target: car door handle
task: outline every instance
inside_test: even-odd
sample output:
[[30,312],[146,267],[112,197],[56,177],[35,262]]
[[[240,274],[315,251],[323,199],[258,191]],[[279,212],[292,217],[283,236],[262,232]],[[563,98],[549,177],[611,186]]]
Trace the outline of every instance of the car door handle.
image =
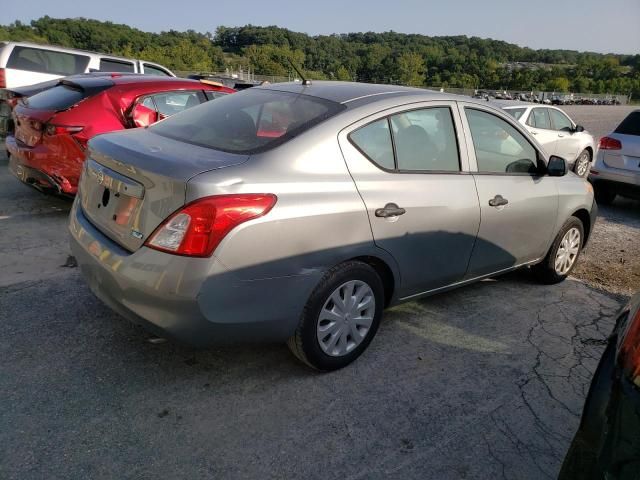
[[508,204],[508,200],[500,195],[496,195],[494,198],[489,200],[489,205],[493,207],[503,206]]
[[536,131],[531,131],[529,132],[533,135],[537,135],[539,133]]
[[564,138],[564,135],[562,134],[558,134],[559,139],[560,138]]
[[384,208],[380,208],[375,210],[375,217],[387,218],[402,215],[407,211],[403,208],[398,207],[398,205],[394,203],[387,203]]

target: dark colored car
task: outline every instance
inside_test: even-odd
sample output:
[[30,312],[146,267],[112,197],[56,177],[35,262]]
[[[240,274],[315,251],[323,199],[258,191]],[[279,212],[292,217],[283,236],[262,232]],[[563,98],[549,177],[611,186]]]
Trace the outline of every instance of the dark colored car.
[[618,315],[615,327],[593,379],[584,408],[581,423],[567,454],[558,480],[593,480],[597,479],[624,480],[637,480],[640,476],[640,293],[637,293]]
[[149,125],[157,121],[235,90],[219,85],[206,84],[198,81],[154,76],[110,74],[78,76],[59,80],[55,85],[32,96],[21,98],[13,110],[15,132],[6,139],[10,171],[22,181],[44,191],[66,195],[75,195],[88,141],[96,135],[108,132]]

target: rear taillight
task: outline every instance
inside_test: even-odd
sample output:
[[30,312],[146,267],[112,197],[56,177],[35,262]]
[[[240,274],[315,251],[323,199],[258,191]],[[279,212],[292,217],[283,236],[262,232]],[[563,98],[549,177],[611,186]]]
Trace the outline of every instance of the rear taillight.
[[599,142],[599,148],[605,150],[618,150],[622,149],[622,143],[617,139],[609,137],[602,137]]
[[174,254],[197,257],[206,257],[210,256],[226,235],[235,227],[249,220],[263,216],[271,210],[277,201],[277,196],[270,194],[238,194],[207,197],[193,202],[173,214],[155,230],[145,245],[151,248]]
[[73,139],[77,142],[82,149],[86,149],[87,145],[88,139],[80,135],[84,127],[80,126],[66,126],[50,124],[45,124],[44,129],[45,133],[50,136],[61,135],[71,135]]
[[629,318],[629,325],[624,337],[620,350],[619,357],[624,375],[640,388],[640,310],[637,310],[633,318]]
[[0,88],[6,88],[6,76],[5,69],[0,68]]

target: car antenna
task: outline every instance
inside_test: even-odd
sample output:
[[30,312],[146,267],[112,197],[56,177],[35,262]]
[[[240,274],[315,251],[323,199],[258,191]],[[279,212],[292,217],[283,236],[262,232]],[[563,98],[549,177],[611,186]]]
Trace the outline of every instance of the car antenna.
[[295,65],[290,58],[287,58],[291,66],[296,72],[300,77],[302,80],[302,85],[304,86],[308,86],[312,85],[312,84],[311,80],[306,79],[299,69]]

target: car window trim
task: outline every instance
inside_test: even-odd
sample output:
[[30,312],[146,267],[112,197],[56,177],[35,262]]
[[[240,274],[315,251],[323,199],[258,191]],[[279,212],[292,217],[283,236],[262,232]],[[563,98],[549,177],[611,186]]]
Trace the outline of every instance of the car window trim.
[[[458,107],[462,109],[462,119],[467,140],[467,148],[469,160],[473,159],[474,165],[470,164],[470,173],[477,175],[519,176],[528,176],[534,178],[545,176],[545,172],[541,171],[535,173],[517,172],[488,172],[479,170],[474,144],[465,110],[468,108],[476,110],[492,115],[505,121],[520,133],[536,152],[537,167],[540,171],[543,164],[546,168],[547,159],[531,140],[528,133],[518,121],[513,122],[513,117],[509,118],[509,114],[491,109],[485,108],[484,105],[480,105],[468,102],[460,102]],[[475,171],[471,170],[475,166]],[[469,149],[469,142],[471,147]]]
[[[549,123],[552,128],[537,127],[537,123],[533,128],[535,128],[539,130],[550,131],[556,131],[553,127],[553,123],[551,119],[551,116],[548,111],[548,107],[533,107],[531,110],[530,116],[532,116],[533,118],[533,114],[534,110],[546,110],[546,114],[549,121]],[[534,116],[534,121],[535,121],[535,117]]]
[[[347,138],[351,145],[357,150],[371,163],[379,169],[387,173],[396,174],[458,174],[469,174],[470,172],[464,171],[462,167],[462,157],[454,113],[453,105],[446,104],[444,105],[433,105],[416,107],[406,110],[401,110],[378,117],[365,124],[359,126],[348,133]],[[458,156],[458,171],[444,170],[413,170],[399,169],[398,164],[395,137],[392,126],[391,119],[392,116],[403,114],[414,111],[425,110],[434,108],[445,108],[449,109],[453,126],[454,134]],[[380,165],[362,150],[351,137],[352,133],[357,131],[381,120],[386,119],[391,137],[392,149],[394,160],[394,169],[389,169]]]

